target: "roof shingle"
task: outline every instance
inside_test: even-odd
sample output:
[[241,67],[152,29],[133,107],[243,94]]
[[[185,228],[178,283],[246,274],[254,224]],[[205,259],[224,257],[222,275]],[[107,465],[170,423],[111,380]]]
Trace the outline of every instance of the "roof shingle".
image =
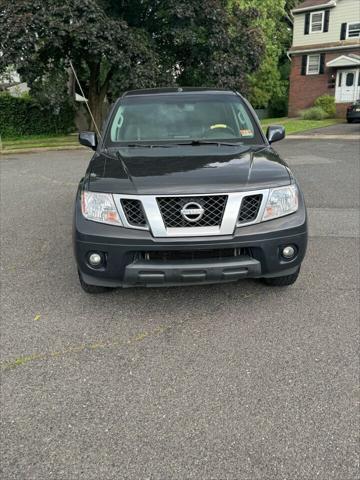
[[333,0],[305,0],[296,7],[292,10],[295,12],[298,10],[304,9],[307,8],[312,8],[317,6],[324,5],[331,3],[333,3]]

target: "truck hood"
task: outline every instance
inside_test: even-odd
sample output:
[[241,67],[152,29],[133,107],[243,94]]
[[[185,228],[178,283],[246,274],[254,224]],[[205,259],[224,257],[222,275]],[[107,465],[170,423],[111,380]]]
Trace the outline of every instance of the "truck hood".
[[87,174],[89,190],[101,192],[129,194],[183,194],[232,192],[286,185],[290,184],[290,176],[286,164],[271,147],[227,146],[202,145],[195,146],[188,146],[161,148],[126,148],[96,153],[90,163]]

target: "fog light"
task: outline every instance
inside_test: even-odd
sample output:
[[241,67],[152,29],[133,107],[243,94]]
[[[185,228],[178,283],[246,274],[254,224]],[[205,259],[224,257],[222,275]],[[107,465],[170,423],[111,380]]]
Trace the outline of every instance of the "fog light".
[[101,265],[103,260],[101,255],[97,253],[93,253],[89,255],[88,259],[91,266],[96,267],[100,266]]
[[293,258],[296,252],[294,247],[292,246],[287,246],[282,249],[282,256],[287,259],[289,259]]

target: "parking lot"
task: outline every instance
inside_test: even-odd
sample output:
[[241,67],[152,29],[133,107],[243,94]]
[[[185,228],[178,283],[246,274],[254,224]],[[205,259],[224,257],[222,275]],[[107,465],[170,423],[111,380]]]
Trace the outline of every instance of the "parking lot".
[[[297,284],[285,289],[269,288],[256,281],[197,287],[117,290],[101,296],[88,296],[79,287],[72,251],[71,238],[73,203],[77,185],[92,154],[85,150],[9,155],[0,160],[1,178],[2,332],[1,475],[3,479],[109,480],[122,479],[339,480],[353,480],[357,478],[359,365],[357,357],[359,326],[359,140],[350,139],[289,139],[275,145],[298,177],[306,197],[310,221],[309,249]],[[356,135],[359,125],[347,126]]]

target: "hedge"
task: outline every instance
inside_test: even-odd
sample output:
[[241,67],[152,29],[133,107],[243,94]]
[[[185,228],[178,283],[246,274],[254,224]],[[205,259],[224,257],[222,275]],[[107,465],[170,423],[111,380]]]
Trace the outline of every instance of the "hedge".
[[42,105],[35,99],[27,95],[20,97],[14,97],[6,93],[0,93],[0,135],[3,137],[12,137],[26,135],[32,135],[53,134],[68,133],[74,129],[74,110],[70,103],[66,103],[56,108]]

